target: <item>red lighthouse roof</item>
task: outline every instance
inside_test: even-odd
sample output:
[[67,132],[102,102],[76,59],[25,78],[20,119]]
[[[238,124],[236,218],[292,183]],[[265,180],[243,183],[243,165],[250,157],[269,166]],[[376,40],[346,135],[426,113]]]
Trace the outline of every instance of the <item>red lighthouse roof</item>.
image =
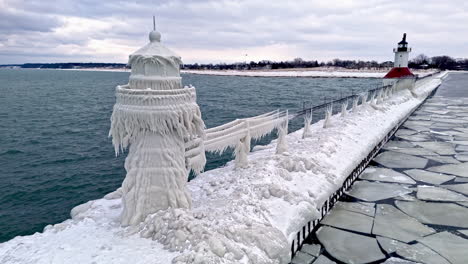
[[414,74],[410,71],[408,67],[394,67],[396,68],[392,68],[384,77],[385,78],[398,78],[414,76]]

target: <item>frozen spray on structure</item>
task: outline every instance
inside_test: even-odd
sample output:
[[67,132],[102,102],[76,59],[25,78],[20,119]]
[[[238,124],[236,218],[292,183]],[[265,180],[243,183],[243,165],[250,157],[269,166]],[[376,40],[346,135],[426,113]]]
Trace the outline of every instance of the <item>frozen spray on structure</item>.
[[204,126],[199,107],[196,102],[196,92],[194,87],[182,87],[180,73],[181,58],[161,44],[161,34],[155,30],[149,33],[150,42],[129,56],[129,63],[131,67],[131,73],[128,85],[116,86],[116,101],[111,119],[110,135],[117,154],[125,149],[130,148],[125,163],[127,173],[122,185],[123,197],[122,195],[123,209],[121,220],[122,225],[134,225],[144,220],[146,216],[160,210],[170,208],[191,208],[191,198],[186,188],[188,174],[191,169],[197,173],[203,170],[206,161],[203,143],[204,131]]

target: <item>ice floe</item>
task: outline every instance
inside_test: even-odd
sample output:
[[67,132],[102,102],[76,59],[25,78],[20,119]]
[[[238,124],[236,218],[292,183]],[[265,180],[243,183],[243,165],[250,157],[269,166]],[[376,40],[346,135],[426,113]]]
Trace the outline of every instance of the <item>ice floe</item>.
[[428,168],[427,170],[435,172],[450,174],[462,177],[468,177],[468,162],[464,163],[456,164],[452,164],[437,166]]
[[[437,142],[431,141],[433,142],[416,142],[415,144],[424,148],[432,151],[437,153],[441,155],[452,155],[456,154],[455,150],[455,146],[453,144],[445,142]],[[424,154],[422,155],[426,155],[428,154]]]
[[385,168],[373,167],[368,167],[359,177],[359,178],[367,180],[381,181],[386,182],[400,183],[407,184],[413,184],[417,183],[414,180],[407,176],[403,174],[390,169]]
[[415,156],[402,153],[398,153],[393,151],[385,151],[377,156],[374,160],[378,163],[386,167],[393,168],[425,168],[429,160]]
[[317,237],[330,255],[339,260],[346,263],[368,263],[384,259],[385,257],[379,247],[376,239],[371,237],[360,235],[331,227],[323,226],[317,232]]
[[355,182],[348,193],[348,195],[361,200],[369,202],[373,202],[394,197],[410,193],[413,191],[404,185],[387,183],[375,182],[363,181]]
[[468,195],[468,183],[464,183],[466,184],[451,184],[443,185],[443,187],[453,191],[455,191],[459,193],[464,193],[462,194]]
[[400,256],[407,259],[418,262],[426,264],[451,264],[447,260],[426,246],[419,243],[409,245],[403,245],[397,249],[396,253]]
[[422,224],[415,219],[403,213],[392,205],[384,204],[380,204],[375,207],[377,207],[376,216],[375,215],[374,225],[372,229],[372,234],[373,234],[390,238],[405,242],[406,243],[416,240],[426,235],[436,232],[432,229]]
[[363,214],[369,216],[374,217],[375,213],[375,204],[373,203],[366,203],[346,202],[341,201],[337,203],[336,203],[334,207],[334,209],[342,209],[354,212]]
[[406,214],[415,218],[421,222],[427,224],[439,225],[466,228],[468,228],[468,208],[452,203],[425,202],[421,201],[395,201],[396,206]]
[[321,224],[348,230],[364,233],[370,234],[372,229],[373,223],[373,218],[360,213],[356,213],[351,211],[339,209],[333,209],[321,222]]
[[440,187],[430,186],[418,186],[417,193],[417,198],[421,200],[432,201],[444,201],[463,202],[468,201],[468,198],[461,194],[445,189]]
[[427,246],[448,260],[453,264],[464,264],[468,263],[468,239],[465,239],[448,232],[441,232],[419,239],[419,242]]

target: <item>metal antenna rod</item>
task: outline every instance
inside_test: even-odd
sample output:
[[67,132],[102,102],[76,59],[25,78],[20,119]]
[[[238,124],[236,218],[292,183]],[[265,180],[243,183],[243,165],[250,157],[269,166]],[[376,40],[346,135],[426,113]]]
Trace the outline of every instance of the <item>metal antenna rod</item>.
[[155,17],[153,14],[153,30],[155,31],[156,30],[155,27]]

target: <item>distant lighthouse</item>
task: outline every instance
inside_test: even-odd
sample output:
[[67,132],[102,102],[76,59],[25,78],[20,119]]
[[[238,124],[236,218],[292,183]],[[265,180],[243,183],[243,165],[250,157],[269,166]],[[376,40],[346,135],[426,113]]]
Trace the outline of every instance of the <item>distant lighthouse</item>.
[[[409,53],[411,52],[411,48],[408,48],[408,43],[406,40],[406,33],[404,33],[402,40],[398,43],[398,47],[392,51],[395,53],[394,67],[384,76],[383,84],[386,85],[397,83],[398,80],[402,84],[404,83],[404,85],[398,85],[398,90],[404,86],[406,88],[411,88],[409,85],[414,82],[415,76],[408,67],[408,61]],[[403,81],[400,79],[407,79],[407,81]]]

